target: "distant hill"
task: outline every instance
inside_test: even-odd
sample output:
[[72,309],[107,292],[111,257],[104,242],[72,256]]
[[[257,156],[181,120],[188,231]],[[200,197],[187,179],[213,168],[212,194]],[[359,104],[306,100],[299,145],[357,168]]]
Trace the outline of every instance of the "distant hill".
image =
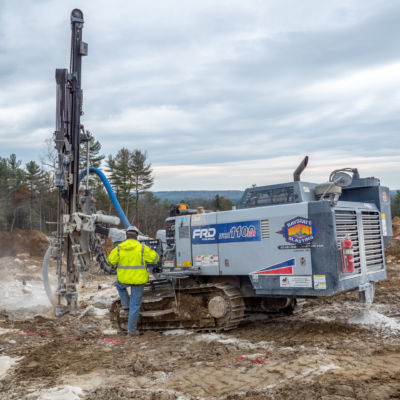
[[194,190],[190,191],[163,191],[153,192],[154,196],[159,197],[162,201],[167,199],[170,203],[180,203],[183,199],[187,201],[197,199],[206,200],[210,200],[214,199],[216,195],[222,196],[231,200],[235,204],[240,200],[243,194],[243,191],[237,190],[221,190],[217,191],[209,190]]
[[[184,200],[187,201],[200,199],[201,200],[213,200],[217,194],[224,197],[230,199],[236,205],[243,195],[243,191],[237,190],[190,190],[188,191],[157,191],[152,193],[162,201],[167,200],[171,203],[178,203]],[[392,197],[396,195],[397,190],[389,190]]]

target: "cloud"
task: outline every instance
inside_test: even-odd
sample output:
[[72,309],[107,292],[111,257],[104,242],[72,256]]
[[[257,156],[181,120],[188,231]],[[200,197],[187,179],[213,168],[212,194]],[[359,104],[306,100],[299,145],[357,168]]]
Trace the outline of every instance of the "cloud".
[[[156,178],[163,183],[158,185],[157,190],[188,190],[193,189],[200,190],[215,189],[213,190],[235,189],[242,190],[253,185],[262,186],[293,181],[293,173],[303,156],[277,156],[268,158],[248,161],[233,162],[203,165],[153,165]],[[381,179],[381,184],[390,186],[389,182],[396,177],[400,166],[400,158],[396,155],[383,157],[375,156],[369,157],[355,156],[350,152],[332,153],[328,151],[321,151],[317,153],[309,153],[310,158],[308,166],[304,171],[300,179],[305,182],[322,183],[328,181],[329,175],[333,170],[347,167],[358,168],[361,177],[375,176],[379,178],[385,174],[387,179]]]
[[[393,187],[398,184],[392,169],[398,166],[399,128],[400,64],[397,41],[391,39],[400,35],[400,3],[392,1],[338,0],[296,2],[291,0],[251,1],[229,0],[130,2],[115,0],[112,6],[105,0],[90,0],[81,5],[86,19],[82,37],[89,45],[89,55],[83,59],[82,82],[84,97],[82,122],[101,143],[104,154],[114,154],[122,147],[145,149],[156,170],[155,189],[196,188],[240,188],[263,180],[266,164],[275,171],[267,180],[285,179],[305,154],[312,154],[316,163],[322,160],[334,170],[343,159],[358,162]],[[43,141],[52,135],[55,125],[55,68],[68,68],[70,32],[69,15],[76,2],[71,0],[4,1],[0,5],[0,156],[8,156],[12,151],[25,161],[39,157]],[[315,178],[320,180],[326,172],[322,164]]]

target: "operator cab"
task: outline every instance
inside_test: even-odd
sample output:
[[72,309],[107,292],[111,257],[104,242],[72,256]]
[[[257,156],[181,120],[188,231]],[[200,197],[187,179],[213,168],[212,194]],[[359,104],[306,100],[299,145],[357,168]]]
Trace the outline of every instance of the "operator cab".
[[312,201],[316,200],[314,193],[314,190],[317,184],[305,182],[290,182],[288,183],[255,187],[246,189],[237,207],[239,209],[259,207],[270,206],[275,205],[296,203]]

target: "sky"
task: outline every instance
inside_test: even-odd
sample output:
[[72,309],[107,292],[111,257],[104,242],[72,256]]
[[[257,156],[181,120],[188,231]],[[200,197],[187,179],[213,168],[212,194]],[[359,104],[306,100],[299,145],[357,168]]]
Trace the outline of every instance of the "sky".
[[103,155],[114,155],[122,148],[146,150],[156,180],[152,190],[203,190],[244,189],[254,184],[258,186],[291,181],[294,170],[306,154],[311,158],[301,180],[319,183],[327,181],[330,171],[344,167],[357,167],[361,176],[377,176],[383,185],[399,190],[400,149],[400,2],[387,0],[245,0],[149,0],[145,1],[127,0],[74,0],[0,0],[0,157],[8,157],[12,152],[25,163],[31,160],[39,161],[46,151],[45,140],[52,137],[55,127],[55,68],[69,68],[70,34],[70,11],[79,7],[84,14],[83,40],[89,44],[89,55],[83,59],[82,76],[84,114],[80,122],[101,142]]

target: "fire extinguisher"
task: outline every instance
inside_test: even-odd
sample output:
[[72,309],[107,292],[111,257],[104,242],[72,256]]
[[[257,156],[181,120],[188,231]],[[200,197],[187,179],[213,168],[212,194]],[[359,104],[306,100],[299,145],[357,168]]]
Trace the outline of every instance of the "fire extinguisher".
[[354,262],[353,245],[351,240],[349,237],[345,237],[340,243],[341,252],[342,268],[342,272],[345,273],[354,273],[355,268],[354,266]]

